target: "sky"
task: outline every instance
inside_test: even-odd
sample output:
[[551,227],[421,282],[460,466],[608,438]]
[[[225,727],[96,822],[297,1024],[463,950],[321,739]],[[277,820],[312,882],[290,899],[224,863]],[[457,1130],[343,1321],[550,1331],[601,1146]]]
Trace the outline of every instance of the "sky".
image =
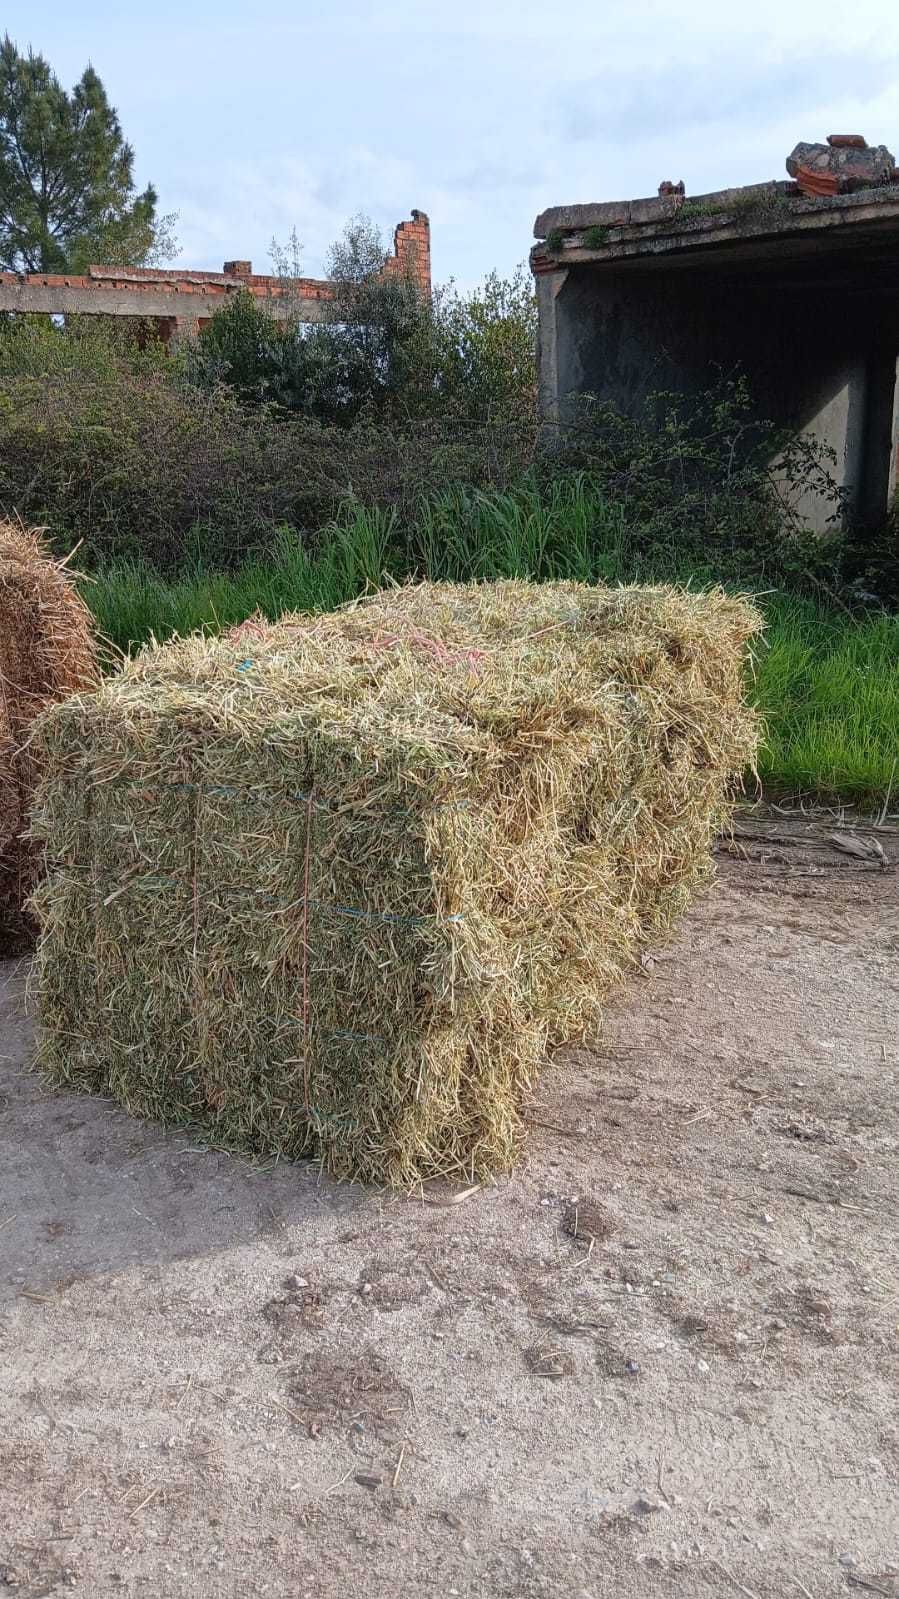
[[431,215],[434,278],[472,288],[491,268],[507,274],[528,257],[535,215],[548,205],[654,195],[661,179],[684,180],[689,194],[786,175],[783,162],[797,140],[821,140],[830,132],[859,132],[899,154],[899,8],[879,0],[760,0],[738,5],[722,0],[635,0],[629,6],[596,0],[450,0],[331,0],[331,5],[270,0],[5,0],[2,24],[19,46],[42,52],[69,89],[89,61],[99,73],[135,152],[135,179],[157,186],[160,212],[176,212],[182,266],[220,268],[225,258],[252,258],[255,271],[271,271],[271,239],[284,244],[294,226],[303,245],[302,271],[320,276],[330,243],[354,214],[370,215],[388,236],[414,206]]

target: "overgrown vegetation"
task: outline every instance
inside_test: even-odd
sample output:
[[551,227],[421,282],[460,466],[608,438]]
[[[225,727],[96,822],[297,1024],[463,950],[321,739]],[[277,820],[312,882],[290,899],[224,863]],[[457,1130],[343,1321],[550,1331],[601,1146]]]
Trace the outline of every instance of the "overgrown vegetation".
[[[602,550],[611,518],[634,563],[687,564],[707,578],[791,584],[815,593],[844,584],[845,551],[839,533],[823,540],[806,536],[796,507],[811,490],[831,500],[835,526],[842,508],[825,453],[754,419],[749,393],[739,379],[724,379],[697,401],[659,392],[635,418],[595,404],[563,430],[535,466],[533,321],[529,285],[492,278],[474,295],[443,291],[401,357],[406,370],[401,402],[387,379],[376,404],[371,397],[385,363],[361,344],[354,359],[369,370],[353,424],[341,425],[279,393],[290,351],[304,344],[241,295],[215,317],[197,352],[173,362],[151,338],[129,342],[114,325],[55,327],[15,318],[0,327],[0,508],[48,527],[62,554],[78,542],[83,565],[133,556],[170,577],[197,561],[225,570],[273,550],[285,525],[313,549],[346,500],[395,513],[401,528],[423,519],[441,527],[445,546],[484,547],[479,491],[516,491],[519,505],[547,504],[560,486],[580,484],[582,509],[577,538]],[[347,332],[343,324],[315,332],[334,335],[338,351]]]
[[[95,576],[88,595],[105,634],[121,650],[150,637],[234,623],[258,609],[273,618],[285,609],[330,608],[384,582],[420,577],[461,581],[501,576],[727,584],[759,593],[770,623],[768,646],[759,656],[755,689],[770,724],[761,770],[768,784],[869,798],[889,787],[899,732],[899,622],[876,611],[899,600],[896,527],[863,541],[843,534],[844,508],[827,451],[758,420],[744,381],[727,375],[697,399],[659,391],[632,417],[592,402],[536,455],[534,298],[529,278],[490,279],[466,296],[450,285],[426,303],[411,280],[378,278],[385,252],[376,232],[357,220],[333,253],[334,307],[320,327],[274,322],[250,296],[237,295],[212,321],[194,348],[168,356],[147,328],[123,333],[120,324],[12,318],[0,323],[0,510],[48,526],[60,554],[78,545],[78,563]],[[811,493],[830,507],[831,533],[811,536],[800,514]]]
[[[614,505],[637,558],[648,554],[663,564],[690,565],[710,578],[784,582],[799,588],[841,583],[845,558],[843,497],[834,476],[834,452],[808,436],[792,433],[756,416],[747,383],[741,375],[722,375],[705,393],[688,397],[668,390],[650,393],[635,414],[624,414],[609,404],[586,399],[577,418],[562,427],[541,460],[541,476],[550,483],[575,471],[601,487],[604,500]],[[800,508],[813,495],[826,510],[830,533],[823,538],[808,531]]]
[[[284,530],[275,553],[229,574],[201,567],[172,583],[134,562],[104,570],[85,590],[101,628],[115,647],[124,651],[143,641],[203,629],[217,631],[259,611],[273,620],[286,610],[331,609],[385,582],[411,575],[458,581],[497,577],[560,578],[613,582],[673,580],[691,585],[706,578],[689,563],[639,554],[614,506],[600,506],[581,481],[539,495],[536,489],[509,494],[456,491],[423,505],[411,526],[402,527],[395,513],[350,506],[321,535],[313,552]],[[760,596],[768,627],[747,686],[766,717],[767,735],[760,757],[760,777],[774,789],[850,797],[863,803],[883,797],[893,778],[899,741],[899,616],[849,613],[829,604],[780,592]]]
[[226,567],[271,548],[278,528],[287,523],[308,541],[348,497],[405,514],[421,496],[454,484],[505,487],[521,478],[533,456],[535,421],[535,314],[532,287],[521,273],[506,281],[491,275],[480,290],[463,296],[450,284],[427,302],[411,278],[379,276],[385,247],[369,225],[357,220],[331,254],[335,298],[321,327],[274,320],[249,294],[236,294],[192,345],[169,357],[147,327],[130,330],[96,319],[71,319],[63,329],[41,318],[0,318],[0,508],[47,527],[61,552],[78,542],[83,563],[137,555],[162,572],[175,573],[201,551],[208,562]]
[[[437,288],[429,301],[412,274],[382,275],[388,252],[378,231],[364,218],[355,219],[331,251],[327,270],[334,297],[321,305],[322,322],[311,327],[303,322],[300,307],[284,321],[275,320],[248,291],[233,296],[182,356],[185,380],[207,391],[225,383],[245,401],[334,425],[401,423],[425,418],[485,425],[508,424],[533,428],[536,400],[536,306],[532,283],[521,268],[508,280],[491,273],[481,288],[464,295],[451,283]],[[296,245],[286,253],[296,266]],[[285,294],[290,304],[290,279],[285,278]]]
[[90,568],[110,559],[137,557],[160,572],[172,575],[198,559],[224,569],[272,549],[285,523],[310,542],[349,497],[402,512],[448,483],[505,486],[518,479],[530,461],[533,427],[514,422],[485,426],[423,418],[398,418],[395,423],[359,421],[349,430],[263,404],[248,410],[237,390],[221,383],[197,390],[155,345],[122,348],[116,329],[75,326],[62,331],[26,320],[0,325],[0,507],[47,528],[61,554],[79,544],[79,563]]

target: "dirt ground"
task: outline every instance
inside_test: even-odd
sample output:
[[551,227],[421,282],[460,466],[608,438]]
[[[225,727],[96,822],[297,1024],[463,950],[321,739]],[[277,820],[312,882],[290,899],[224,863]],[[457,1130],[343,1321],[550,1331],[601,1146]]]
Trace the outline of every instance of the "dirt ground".
[[48,1091],[34,1072],[22,966],[0,968],[0,1577],[18,1595],[278,1596],[417,1595],[592,1599],[899,1595],[899,1467],[897,1241],[899,1062],[899,876],[828,845],[829,818],[742,816],[715,883],[659,958],[615,999],[600,1046],[568,1052],[545,1070],[526,1161],[514,1178],[458,1198],[446,1190],[407,1200],[334,1184],[306,1166],[262,1170],[133,1120],[111,1104]]

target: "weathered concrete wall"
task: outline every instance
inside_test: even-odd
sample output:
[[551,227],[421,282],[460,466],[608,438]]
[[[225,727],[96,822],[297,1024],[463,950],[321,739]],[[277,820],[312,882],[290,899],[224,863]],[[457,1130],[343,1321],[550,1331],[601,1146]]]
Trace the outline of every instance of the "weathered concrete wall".
[[[140,283],[74,277],[18,278],[11,274],[1,274],[0,279],[0,311],[65,315],[80,314],[166,320],[184,318],[195,321],[209,317],[241,284],[219,275],[217,281],[193,284],[173,279],[168,284]],[[329,294],[308,294],[298,285],[295,303],[299,305],[303,319],[313,322],[321,319]],[[270,290],[256,291],[256,295],[279,319],[288,313],[277,282]]]
[[[759,414],[804,432],[835,450],[834,475],[864,515],[876,515],[886,501],[889,479],[896,353],[899,348],[899,296],[862,294],[840,302],[825,281],[817,288],[807,279],[796,286],[742,275],[597,273],[571,268],[539,278],[543,419],[563,424],[574,417],[580,397],[591,393],[634,415],[653,391],[664,389],[686,394],[701,392],[737,368],[746,373]],[[813,495],[802,506],[812,525],[823,526],[833,511],[832,503]]]
[[[895,480],[899,404],[896,399],[899,305],[893,263],[899,231],[899,201],[893,191],[878,204],[865,194],[829,203],[792,201],[773,186],[760,215],[755,190],[737,220],[700,205],[679,230],[669,201],[628,202],[620,219],[614,207],[566,207],[537,218],[538,234],[551,222],[571,230],[534,251],[539,310],[540,400],[545,438],[574,418],[584,395],[591,394],[635,415],[653,390],[700,393],[737,368],[746,374],[759,415],[800,430],[834,450],[833,474],[863,519],[882,518]],[[822,528],[834,511],[832,500],[809,494],[801,507],[811,525]]]

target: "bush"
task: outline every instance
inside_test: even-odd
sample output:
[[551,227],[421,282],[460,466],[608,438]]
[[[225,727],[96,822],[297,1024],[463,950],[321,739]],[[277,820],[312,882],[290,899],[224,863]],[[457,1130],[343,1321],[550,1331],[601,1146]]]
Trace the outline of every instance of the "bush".
[[[536,300],[530,275],[521,267],[507,280],[492,272],[481,287],[464,296],[451,283],[436,289],[429,302],[414,279],[396,273],[382,275],[386,253],[376,229],[365,218],[357,218],[331,252],[329,271],[334,298],[322,307],[325,323],[309,328],[298,313],[279,322],[247,290],[233,296],[206,324],[196,342],[181,358],[186,379],[207,391],[224,382],[249,403],[266,404],[346,427],[361,419],[394,425],[410,419],[455,418],[470,424],[513,424],[534,429],[536,418]],[[285,297],[290,301],[290,281],[284,280]]]
[[[697,578],[789,587],[819,595],[838,589],[849,604],[899,596],[894,531],[877,542],[845,541],[838,526],[844,508],[826,451],[755,418],[745,382],[729,377],[698,398],[658,393],[635,418],[593,401],[556,436],[530,472],[534,439],[531,298],[526,282],[493,280],[467,299],[442,290],[429,317],[426,347],[408,346],[409,382],[391,404],[366,402],[353,425],[327,423],[284,398],[297,395],[290,362],[307,347],[247,296],[238,295],[210,324],[193,353],[172,359],[158,345],[115,324],[83,318],[60,330],[43,319],[11,319],[0,327],[0,511],[48,525],[60,552],[81,541],[83,561],[135,558],[168,575],[203,566],[226,570],[274,551],[285,526],[312,550],[346,502],[395,513],[395,545],[403,568],[454,577],[491,568],[539,578],[549,557],[554,571],[603,576],[612,542],[618,567],[642,574],[687,569]],[[804,530],[796,507],[812,487],[832,500],[833,532],[822,538]],[[319,370],[353,394],[349,364]]]
[[[587,476],[617,508],[636,556],[663,564],[691,562],[712,579],[769,580],[803,586],[841,583],[845,556],[843,495],[833,476],[834,453],[807,436],[796,435],[757,418],[745,379],[732,375],[695,397],[662,391],[651,395],[637,415],[624,415],[608,403],[585,400],[578,416],[549,439],[541,457],[541,477],[550,482],[574,473]],[[824,536],[808,531],[797,507],[810,491],[830,502],[830,532]]]
[[111,378],[123,369],[132,373],[171,372],[166,345],[159,338],[155,322],[112,317],[70,315],[63,326],[47,316],[0,313],[0,377],[26,376],[36,378],[63,374]]
[[81,542],[79,560],[89,565],[114,557],[140,558],[162,572],[174,573],[197,559],[225,568],[272,548],[279,528],[288,525],[309,537],[333,517],[347,498],[407,514],[420,497],[454,483],[502,486],[518,478],[529,460],[530,432],[512,427],[484,429],[428,421],[391,429],[360,425],[347,431],[299,418],[282,420],[267,406],[248,413],[234,393],[220,387],[206,393],[178,385],[165,371],[134,371],[121,363],[109,371],[53,372],[44,377],[0,375],[0,510],[48,527],[56,549],[64,552]]
[[407,361],[407,383],[401,400],[408,413],[457,417],[469,423],[494,423],[501,419],[525,427],[535,427],[537,406],[537,310],[532,278],[522,267],[506,280],[494,272],[488,275],[482,286],[463,296],[452,283],[435,289],[429,316],[416,333]]
[[894,610],[899,610],[899,505],[895,501],[885,522],[880,528],[860,530],[846,550],[845,573],[851,598],[865,605],[878,603]]

